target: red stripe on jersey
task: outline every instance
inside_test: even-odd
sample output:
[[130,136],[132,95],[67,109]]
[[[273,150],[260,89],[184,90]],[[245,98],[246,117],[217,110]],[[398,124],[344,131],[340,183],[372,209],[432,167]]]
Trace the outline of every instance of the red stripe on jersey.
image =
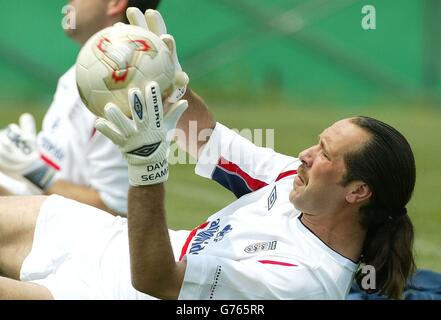
[[92,139],[95,135],[97,131],[97,129],[95,128],[93,128],[92,133],[90,138]]
[[259,262],[263,264],[271,264],[285,266],[296,266],[298,265],[283,262],[268,260],[260,260],[257,262]]
[[58,171],[60,171],[61,168],[56,164],[48,158],[46,156],[42,155],[41,156],[41,160],[45,162],[48,165],[54,169]]
[[234,174],[236,174],[243,179],[253,192],[264,187],[268,185],[267,183],[251,177],[238,166],[235,164],[221,157],[218,162],[218,166],[225,170]]
[[290,171],[283,172],[277,177],[276,181],[278,181],[288,176],[289,176],[297,174],[297,170],[292,170]]
[[181,261],[186,254],[189,246],[192,240],[196,235],[197,231],[206,227],[207,226],[209,222],[205,222],[190,232],[189,236],[188,236],[184,245],[182,249],[179,261]]

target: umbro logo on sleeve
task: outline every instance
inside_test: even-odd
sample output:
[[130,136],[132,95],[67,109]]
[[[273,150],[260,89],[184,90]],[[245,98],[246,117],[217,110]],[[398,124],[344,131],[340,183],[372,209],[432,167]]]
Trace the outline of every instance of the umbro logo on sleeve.
[[276,187],[275,185],[269,196],[267,201],[268,203],[268,211],[271,210],[271,209],[275,203],[277,199],[277,192]]

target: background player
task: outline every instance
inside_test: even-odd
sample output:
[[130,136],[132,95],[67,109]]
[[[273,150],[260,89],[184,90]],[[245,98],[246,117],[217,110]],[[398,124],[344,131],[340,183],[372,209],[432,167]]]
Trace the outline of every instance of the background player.
[[[82,103],[76,85],[74,67],[71,67],[60,79],[51,105],[44,118],[42,129],[37,138],[34,119],[28,114],[20,119],[20,126],[12,125],[0,135],[0,170],[13,174],[8,176],[0,173],[1,194],[36,194],[42,192],[46,194],[59,194],[116,214],[125,214],[127,210],[127,166],[117,149],[113,144],[95,130],[94,125],[95,118]],[[65,29],[66,35],[82,46],[95,32],[119,22],[127,22],[125,14],[127,7],[136,7],[143,11],[149,8],[156,8],[161,0],[74,0],[67,3],[75,9],[76,19],[76,29]],[[28,150],[23,153],[22,144],[27,146]]]

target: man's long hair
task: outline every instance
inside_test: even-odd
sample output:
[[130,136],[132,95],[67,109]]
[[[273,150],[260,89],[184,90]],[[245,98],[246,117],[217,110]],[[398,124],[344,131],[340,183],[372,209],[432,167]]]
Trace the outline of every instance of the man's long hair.
[[[365,130],[370,134],[370,138],[366,145],[356,151],[346,155],[345,160],[347,172],[344,178],[343,184],[358,180],[365,182],[371,188],[372,196],[369,203],[360,209],[361,221],[367,232],[362,251],[361,263],[373,266],[376,272],[376,288],[368,291],[386,295],[392,298],[402,298],[402,294],[408,279],[415,271],[415,264],[413,254],[414,230],[406,208],[414,190],[416,175],[416,168],[413,153],[409,144],[402,134],[390,126],[376,119],[361,116],[351,119],[352,123]],[[360,269],[356,274],[356,280],[362,290],[361,282],[364,276]]]

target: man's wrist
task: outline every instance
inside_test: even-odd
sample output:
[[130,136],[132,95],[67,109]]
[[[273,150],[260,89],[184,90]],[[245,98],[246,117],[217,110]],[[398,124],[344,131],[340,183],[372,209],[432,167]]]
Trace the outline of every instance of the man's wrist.
[[169,171],[169,167],[167,159],[163,159],[165,160],[145,164],[143,165],[128,165],[129,181],[130,185],[135,186],[152,185],[162,183],[168,181]]

